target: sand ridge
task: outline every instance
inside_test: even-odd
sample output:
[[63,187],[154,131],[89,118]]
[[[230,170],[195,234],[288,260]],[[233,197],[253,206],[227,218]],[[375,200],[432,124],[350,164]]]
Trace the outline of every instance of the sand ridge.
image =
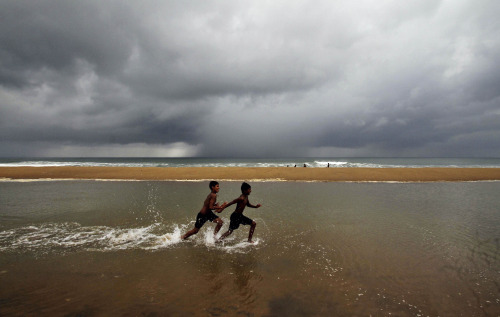
[[95,179],[118,180],[246,180],[279,181],[311,181],[334,182],[361,182],[370,181],[397,182],[476,181],[493,181],[500,180],[500,168],[352,168],[324,168],[282,167],[80,167],[76,166],[72,167],[64,166],[62,167],[0,167],[0,178],[9,179]]

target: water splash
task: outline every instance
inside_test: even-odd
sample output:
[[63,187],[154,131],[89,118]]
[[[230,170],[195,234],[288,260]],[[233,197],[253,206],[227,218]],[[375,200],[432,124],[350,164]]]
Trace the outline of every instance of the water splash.
[[195,236],[189,237],[194,242],[196,246],[202,246],[207,248],[211,250],[215,250],[222,251],[228,253],[245,253],[252,249],[258,248],[263,244],[263,240],[259,238],[254,238],[252,243],[248,243],[247,239],[241,240],[243,239],[234,233],[224,240],[219,242],[218,240],[222,234],[219,232],[217,236],[214,235],[212,230],[201,231]]
[[[181,225],[175,224],[167,226],[160,223],[155,223],[148,226],[135,228],[120,228],[104,226],[82,226],[77,223],[46,223],[46,224],[26,226],[0,232],[0,252],[29,253],[37,254],[62,253],[80,251],[87,251],[104,252],[135,249],[142,250],[159,250],[173,247],[183,242],[181,235],[189,229],[190,225]],[[208,248],[228,252],[244,252],[262,243],[261,239],[254,239],[253,245],[234,236],[221,243],[217,243],[217,239],[221,236],[214,237],[212,230],[204,230],[189,240],[194,241],[197,246],[204,246]]]
[[25,252],[42,253],[76,251],[108,251],[134,249],[154,250],[171,247],[181,241],[181,232],[184,231],[186,226],[174,224],[168,228],[161,224],[156,223],[145,227],[133,228],[119,228],[103,226],[82,226],[77,223],[46,223],[46,224],[27,226],[0,232],[0,252]]

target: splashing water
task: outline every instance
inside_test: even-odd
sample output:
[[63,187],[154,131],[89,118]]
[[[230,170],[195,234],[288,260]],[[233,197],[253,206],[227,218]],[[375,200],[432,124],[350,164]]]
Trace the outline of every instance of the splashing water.
[[175,224],[169,227],[168,233],[162,233],[167,231],[164,225],[158,224],[153,224],[149,226],[137,228],[116,228],[104,226],[82,226],[77,223],[48,223],[46,224],[27,226],[0,232],[0,251],[9,252],[39,252],[43,253],[85,250],[88,251],[108,251],[134,249],[155,250],[170,247],[181,242],[181,233],[187,226]]
[[214,250],[223,251],[229,253],[246,253],[251,249],[256,247],[262,244],[263,240],[259,238],[254,238],[252,243],[248,243],[247,239],[241,240],[241,237],[239,237],[234,234],[228,237],[224,240],[219,242],[218,240],[222,234],[219,232],[217,236],[214,236],[213,232],[210,228],[210,230],[204,230],[200,231],[197,235],[191,236],[188,241],[193,241],[195,245],[199,247],[204,246],[210,250]]
[[[172,225],[167,229],[165,225],[156,223],[145,227],[133,228],[116,228],[105,226],[82,226],[77,223],[49,223],[45,224],[27,226],[0,232],[0,252],[26,252],[43,253],[78,251],[111,251],[135,249],[150,250],[157,250],[172,247],[182,242],[182,233],[186,231],[189,225]],[[229,252],[242,252],[247,249],[260,244],[261,240],[257,238],[252,245],[246,241],[238,242],[236,237],[230,237],[222,243],[216,243],[216,239],[211,230],[206,230],[193,239],[196,245]]]

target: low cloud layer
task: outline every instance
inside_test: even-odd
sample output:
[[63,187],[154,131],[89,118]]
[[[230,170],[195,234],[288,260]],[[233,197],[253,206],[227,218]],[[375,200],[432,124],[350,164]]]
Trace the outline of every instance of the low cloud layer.
[[314,1],[253,2],[247,1],[14,1],[2,1],[0,19],[0,156],[363,156],[500,156],[500,20],[495,16],[500,10],[500,1]]

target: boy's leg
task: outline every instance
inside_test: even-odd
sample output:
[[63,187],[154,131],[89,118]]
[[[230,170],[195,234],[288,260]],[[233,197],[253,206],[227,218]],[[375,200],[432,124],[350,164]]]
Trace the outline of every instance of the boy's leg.
[[181,237],[183,240],[188,238],[188,237],[197,233],[198,233],[201,228],[207,220],[208,220],[206,216],[201,214],[202,213],[198,213],[196,219],[195,223],[195,227],[191,230],[189,231]]
[[193,229],[189,231],[180,238],[184,240],[186,239],[190,236],[195,234],[198,233],[199,229],[199,228],[194,227],[196,228],[193,228]]
[[229,229],[228,231],[221,236],[218,240],[219,242],[223,240],[233,232],[233,230]]
[[248,241],[249,243],[253,243],[252,238],[256,225],[256,224],[253,220],[249,231]]
[[217,234],[223,225],[224,222],[223,221],[220,217],[218,217],[212,221],[215,223],[217,223],[217,224],[214,230],[214,236],[217,235]]
[[222,235],[218,240],[218,242],[220,242],[226,238],[228,236],[236,229],[239,227],[239,222],[240,220],[239,215],[233,212],[233,214],[231,214],[230,220],[230,224],[227,232]]

